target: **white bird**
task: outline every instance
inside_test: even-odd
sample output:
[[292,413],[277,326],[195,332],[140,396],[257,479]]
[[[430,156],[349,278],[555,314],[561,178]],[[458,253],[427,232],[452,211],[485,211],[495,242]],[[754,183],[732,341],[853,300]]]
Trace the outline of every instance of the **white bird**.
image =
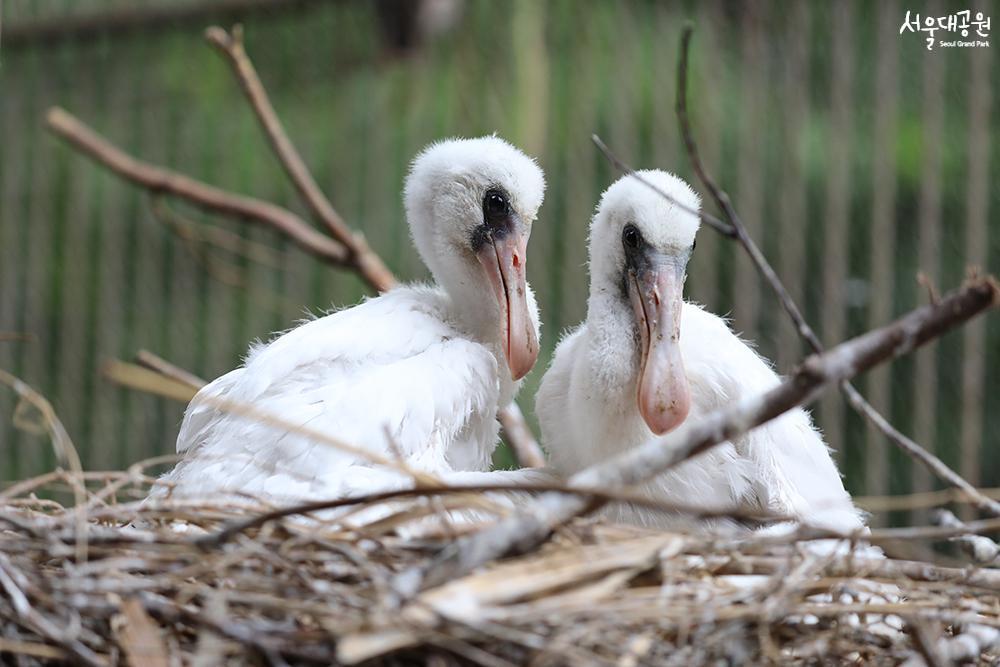
[[[682,205],[674,204],[633,176],[621,178],[603,194],[590,229],[590,288],[587,319],[559,343],[552,364],[544,377],[535,404],[552,467],[566,476],[640,445],[675,428],[686,419],[695,419],[742,397],[763,393],[780,382],[770,365],[732,332],[724,320],[683,299],[683,286],[699,223],[699,198],[683,180],[662,171],[644,171],[639,174]],[[736,508],[751,513],[775,513],[807,521],[812,525],[840,531],[859,529],[863,525],[821,436],[804,410],[797,408],[731,442],[724,443],[654,478],[637,490],[655,499],[683,505]],[[664,528],[693,526],[683,515],[667,515],[633,507],[613,506],[606,511],[619,520]],[[742,526],[726,521],[724,526]]]
[[243,365],[202,388],[188,406],[176,444],[182,459],[152,496],[209,497],[247,495],[275,503],[348,496],[403,486],[408,480],[391,469],[241,411],[226,410],[226,405],[252,406],[253,411],[326,434],[386,458],[402,457],[409,466],[452,482],[475,483],[475,475],[489,469],[498,434],[497,411],[512,401],[521,379],[533,366],[538,354],[538,314],[533,294],[525,278],[526,244],[544,193],[544,177],[534,161],[498,137],[446,141],[431,145],[415,158],[405,186],[405,209],[413,240],[436,285],[404,285],[352,307],[307,322],[265,343],[252,346]]

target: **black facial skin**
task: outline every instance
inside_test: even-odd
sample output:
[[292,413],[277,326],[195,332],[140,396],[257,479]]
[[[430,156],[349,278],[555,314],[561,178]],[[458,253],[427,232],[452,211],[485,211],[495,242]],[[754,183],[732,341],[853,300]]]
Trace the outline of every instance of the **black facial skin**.
[[471,235],[470,243],[473,251],[478,252],[483,245],[494,240],[502,238],[514,231],[516,224],[516,216],[510,204],[509,197],[502,188],[495,187],[487,190],[484,195],[482,204],[483,218],[483,223],[475,228]]
[[625,301],[629,302],[628,287],[628,277],[630,273],[640,275],[653,267],[650,258],[650,244],[644,239],[640,230],[634,225],[630,223],[623,228],[622,241],[625,257],[625,270],[622,275],[621,284],[622,296]]
[[[628,274],[642,275],[644,271],[652,270],[653,264],[652,259],[655,255],[655,251],[642,235],[641,231],[633,223],[627,223],[623,229],[622,234],[622,242],[625,255],[625,269],[622,275],[621,284],[622,296],[625,301],[629,302],[628,287]],[[697,241],[694,241],[687,255],[688,259],[695,249]]]

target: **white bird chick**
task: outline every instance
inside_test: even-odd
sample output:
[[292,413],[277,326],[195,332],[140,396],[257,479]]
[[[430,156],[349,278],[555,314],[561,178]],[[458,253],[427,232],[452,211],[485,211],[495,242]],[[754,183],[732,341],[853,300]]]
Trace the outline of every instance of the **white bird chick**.
[[[763,393],[780,382],[772,368],[730,330],[725,321],[682,299],[683,286],[699,223],[699,198],[682,179],[661,171],[642,171],[637,174],[659,192],[632,176],[623,177],[604,192],[592,222],[589,247],[591,280],[587,320],[561,341],[536,398],[536,409],[554,469],[566,476],[632,448],[744,396]],[[641,491],[664,502],[710,508],[726,507],[754,514],[771,513],[794,517],[835,530],[853,530],[862,524],[827,449],[805,410],[795,409],[739,438],[691,459],[646,483]],[[607,511],[620,520],[668,528],[692,524],[684,517],[614,506]]]
[[[201,390],[188,407],[176,445],[184,459],[165,477],[174,495],[217,496],[220,492],[258,497],[270,502],[346,496],[408,484],[408,478],[298,432],[220,409],[219,402],[236,403],[337,438],[390,459],[401,455],[411,467],[454,481],[471,481],[462,475],[488,471],[498,435],[497,411],[512,401],[520,379],[531,369],[538,355],[538,316],[534,298],[525,278],[526,245],[544,193],[544,177],[534,161],[498,137],[442,141],[417,155],[405,185],[405,206],[413,239],[437,285],[403,285],[359,305],[306,322],[265,344],[252,346],[243,366],[224,375]],[[166,485],[152,495],[166,495]]]
[[[538,314],[533,294],[526,282],[526,247],[532,226],[543,199],[545,183],[541,170],[531,159],[499,137],[491,136],[472,140],[442,142],[427,148],[416,159],[405,189],[406,210],[415,247],[437,282],[452,298],[471,332],[487,341],[496,337],[496,324],[499,319],[502,345],[513,380],[519,380],[533,367],[538,355]],[[484,299],[482,287],[484,271],[496,300]]]

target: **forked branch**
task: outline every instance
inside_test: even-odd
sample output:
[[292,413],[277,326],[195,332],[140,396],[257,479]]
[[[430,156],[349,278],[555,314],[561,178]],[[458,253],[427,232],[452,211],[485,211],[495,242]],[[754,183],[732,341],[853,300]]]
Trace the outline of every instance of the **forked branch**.
[[288,210],[265,201],[229,192],[179,173],[132,157],[98,134],[91,128],[63,109],[55,107],[47,111],[46,122],[48,128],[72,147],[122,178],[154,194],[165,194],[183,200],[204,211],[247,222],[252,222],[272,227],[288,237],[303,250],[328,263],[338,266],[346,266],[350,254],[342,244],[317,231],[306,222]]
[[220,27],[211,27],[206,30],[206,39],[226,57],[272,148],[292,183],[313,214],[329,233],[347,249],[350,263],[363,279],[379,292],[385,292],[398,282],[378,255],[371,250],[362,236],[354,232],[345,222],[322,191],[285,131],[274,109],[254,67],[244,48],[242,26],[236,25],[230,34]]

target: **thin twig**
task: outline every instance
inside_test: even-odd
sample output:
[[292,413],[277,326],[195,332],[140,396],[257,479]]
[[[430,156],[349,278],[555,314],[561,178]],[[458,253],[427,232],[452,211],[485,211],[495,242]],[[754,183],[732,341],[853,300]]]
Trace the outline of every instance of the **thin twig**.
[[597,134],[591,134],[591,140],[603,155],[618,169],[625,174],[632,177],[657,193],[663,198],[683,211],[696,216],[724,236],[734,238],[736,233],[732,226],[704,210],[693,208],[675,198],[661,188],[644,177],[612,151]]
[[5,371],[0,368],[0,383],[8,386],[24,401],[34,407],[42,418],[45,430],[49,435],[58,460],[69,468],[74,477],[73,491],[74,495],[76,524],[79,533],[76,543],[76,554],[78,561],[85,562],[87,557],[87,525],[86,518],[82,511],[85,503],[85,486],[82,462],[68,432],[49,401],[21,379]]
[[[209,394],[202,394],[199,400],[215,410],[253,420],[267,426],[289,432],[332,447],[372,464],[394,469],[418,482],[433,485],[441,484],[436,478],[414,468],[406,462],[383,456],[366,448],[349,443],[334,436],[261,409],[254,405]],[[114,360],[107,360],[101,368],[101,374],[114,382],[171,397],[174,388],[166,383],[164,393],[158,390],[157,383],[173,382],[187,387],[188,383],[170,379],[155,370]]]
[[189,385],[195,389],[201,389],[207,382],[201,378],[179,367],[151,352],[142,348],[136,355],[136,360],[139,365],[155,371],[169,378]]
[[282,258],[280,252],[271,246],[261,243],[257,243],[225,228],[205,223],[199,223],[182,216],[169,209],[159,196],[151,195],[150,208],[155,217],[162,222],[180,241],[191,244],[192,254],[199,259],[208,260],[207,253],[199,252],[198,248],[215,248],[237,257],[244,258],[272,269],[282,269]]
[[232,193],[181,174],[134,158],[106,140],[68,112],[58,107],[53,107],[46,114],[46,123],[49,129],[82,153],[126,180],[155,193],[164,193],[184,200],[204,210],[246,221],[262,223],[276,229],[286,235],[303,250],[331,264],[344,267],[350,255],[343,245],[319,232],[293,213],[268,202]]
[[518,464],[524,468],[540,468],[546,465],[545,456],[539,444],[527,423],[517,403],[512,403],[506,408],[499,411],[498,418],[503,430],[504,438],[511,449]]

